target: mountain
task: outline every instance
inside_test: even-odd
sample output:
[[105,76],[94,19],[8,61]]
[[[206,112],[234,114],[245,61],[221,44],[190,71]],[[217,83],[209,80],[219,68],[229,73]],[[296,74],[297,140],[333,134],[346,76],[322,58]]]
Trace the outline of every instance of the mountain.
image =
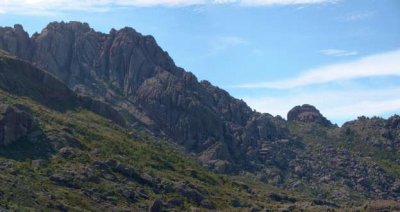
[[[182,155],[181,159],[192,161],[188,168],[198,161],[209,170],[251,180],[256,186],[249,189],[266,186],[271,190],[275,189],[278,193],[266,194],[258,189],[256,196],[299,208],[311,206],[336,207],[360,206],[369,200],[382,201],[366,205],[366,208],[392,204],[389,200],[400,199],[400,143],[399,116],[394,116],[388,119],[361,117],[340,127],[331,123],[314,106],[308,105],[297,106],[288,112],[287,120],[254,111],[241,100],[233,98],[225,91],[205,81],[198,81],[194,75],[176,66],[171,58],[156,43],[153,37],[142,35],[131,28],[113,29],[107,34],[94,31],[88,24],[76,22],[53,22],[40,32],[29,36],[20,24],[10,27],[0,27],[0,49],[4,50],[0,65],[0,89],[19,98],[29,98],[31,108],[44,107],[60,116],[62,120],[67,119],[69,113],[79,113],[79,107],[86,111],[74,120],[74,126],[95,121],[81,117],[94,112],[96,119],[109,119],[120,127],[118,132],[103,127],[106,122],[100,122],[93,128],[86,126],[82,130],[98,134],[96,128],[114,132],[103,136],[113,142],[103,147],[103,151],[111,151],[108,156],[118,156],[117,146],[129,145],[112,138],[128,131],[138,131],[156,139],[167,140],[167,144],[176,147]],[[17,102],[17,106],[2,107],[5,115],[21,117],[21,123],[12,124],[20,136],[12,136],[3,144],[9,144],[12,140],[23,138],[29,130],[37,125],[28,110],[24,110],[24,105]],[[165,157],[162,161],[174,164],[175,160],[156,151],[156,156]],[[247,196],[248,205],[254,205],[253,196]],[[81,138],[85,133],[78,131],[84,134],[69,135],[73,138]],[[212,203],[215,208],[222,208],[223,203]],[[79,179],[80,175],[71,175],[70,180]],[[155,176],[165,174],[166,170],[156,172]],[[246,206],[230,199],[235,203],[228,205]],[[258,203],[262,209],[269,205]],[[208,193],[211,200],[216,193]],[[140,167],[144,170],[151,162]],[[229,200],[225,196],[221,202]],[[207,206],[191,202],[197,206]],[[201,168],[203,172],[214,175]],[[296,196],[295,202],[290,195]],[[79,149],[87,154],[87,150]],[[157,141],[151,144],[157,146]],[[243,197],[239,202],[245,202]]]
[[[291,134],[296,135],[300,137],[305,146],[304,151],[298,154],[296,160],[292,161],[294,167],[291,172],[302,178],[301,183],[306,183],[308,188],[314,188],[317,192],[322,193],[327,192],[325,195],[329,196],[329,199],[350,199],[352,200],[368,198],[377,199],[398,199],[400,194],[398,190],[400,176],[398,160],[400,158],[398,130],[396,127],[391,127],[392,120],[398,119],[398,116],[394,116],[387,120],[379,118],[370,118],[361,117],[357,120],[345,123],[341,128],[330,124],[323,116],[315,114],[320,113],[315,109],[310,113],[310,105],[304,105],[301,107],[296,107],[292,110],[303,110],[306,115],[300,115],[300,117],[308,116],[309,118],[289,121],[289,126]],[[374,124],[375,119],[379,119],[381,125]],[[387,132],[394,136],[388,137],[382,132]],[[371,140],[376,141],[374,145]]]
[[130,128],[108,118],[109,113],[101,114],[87,106],[87,102],[96,102],[88,97],[83,99],[52,75],[4,52],[0,53],[0,211],[146,211],[155,211],[172,210],[176,211],[199,210],[242,210],[259,211],[263,209],[282,210],[286,208],[294,208],[312,210],[322,210],[338,206],[328,202],[295,192],[286,192],[278,188],[259,182],[252,181],[241,176],[229,176],[216,174],[201,166],[196,159],[185,153],[180,146],[150,135],[148,131]]
[[65,83],[70,88],[79,94],[91,97],[108,103],[120,110],[125,110],[124,115],[130,117],[129,125],[143,125],[154,133],[171,139],[175,142],[184,146],[189,152],[195,152],[204,163],[221,172],[236,172],[244,168],[249,169],[255,168],[248,161],[258,157],[256,149],[261,148],[261,143],[266,140],[285,139],[288,131],[283,119],[269,115],[255,112],[242,101],[233,98],[226,92],[212,85],[206,81],[199,82],[194,75],[176,66],[168,54],[159,47],[152,36],[143,36],[131,28],[124,28],[118,31],[113,29],[107,34],[96,32],[86,24],[77,22],[61,23],[54,22],[49,24],[41,33],[35,34],[30,38],[20,25],[15,25],[13,29],[7,27],[0,29],[0,48],[5,50],[49,72]]

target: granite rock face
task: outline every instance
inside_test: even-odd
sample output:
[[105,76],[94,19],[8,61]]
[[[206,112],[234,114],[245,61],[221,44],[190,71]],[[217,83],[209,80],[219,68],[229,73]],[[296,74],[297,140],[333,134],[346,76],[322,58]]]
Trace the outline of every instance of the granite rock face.
[[[371,146],[378,149],[383,149],[389,152],[393,152],[387,157],[392,157],[399,156],[400,152],[400,118],[397,114],[386,119],[381,118],[377,117],[370,118],[364,117],[360,117],[356,120],[345,123],[342,128],[342,133],[348,136],[351,136],[360,142],[359,146],[360,145],[367,146]],[[400,157],[398,157],[396,162],[400,162]]]
[[294,107],[292,110],[290,110],[287,115],[287,120],[290,122],[296,121],[306,123],[315,123],[320,124],[324,126],[330,126],[333,124],[328,120],[321,114],[319,110],[317,110],[314,106],[306,104],[303,105]]
[[14,55],[18,55],[20,58],[28,60],[31,59],[33,51],[33,44],[27,32],[25,32],[22,26],[18,24],[16,24],[13,28],[11,27],[0,27],[0,49],[3,49],[8,51],[14,54]]
[[79,107],[85,108],[93,112],[109,119],[122,126],[126,126],[125,120],[120,113],[108,104],[101,101],[90,98],[91,97],[80,96],[75,93],[62,82],[50,74],[33,66],[28,62],[5,55],[0,55],[0,89],[18,96],[27,96],[51,108],[62,111]]
[[12,106],[4,104],[0,104],[0,146],[5,146],[10,144],[27,135],[30,131],[34,129],[37,124],[32,115],[22,109]]
[[0,88],[6,91],[19,96],[28,96],[45,105],[59,109],[63,109],[75,104],[77,102],[77,98],[74,92],[72,91],[63,83],[50,74],[36,68],[27,62],[7,56],[0,56]]
[[[1,48],[21,58],[29,61],[37,67],[48,71],[62,81],[71,89],[77,93],[108,103],[118,110],[132,117],[128,124],[134,125],[136,120],[157,135],[169,138],[184,146],[188,150],[196,153],[210,155],[202,158],[205,163],[215,164],[225,160],[228,165],[233,162],[247,163],[242,157],[255,157],[249,154],[249,149],[254,148],[254,144],[287,137],[287,129],[285,121],[266,114],[261,114],[253,111],[245,103],[230,96],[227,92],[216,87],[205,81],[199,82],[193,74],[177,67],[167,53],[160,48],[152,36],[144,36],[129,27],[118,30],[112,29],[108,34],[97,32],[90,28],[88,24],[76,22],[62,23],[52,22],[42,32],[34,34],[30,39],[21,26],[17,25],[13,28],[0,28],[0,43],[10,43],[11,36],[15,45],[2,45]],[[223,146],[225,154],[214,154],[210,157],[216,146]]]

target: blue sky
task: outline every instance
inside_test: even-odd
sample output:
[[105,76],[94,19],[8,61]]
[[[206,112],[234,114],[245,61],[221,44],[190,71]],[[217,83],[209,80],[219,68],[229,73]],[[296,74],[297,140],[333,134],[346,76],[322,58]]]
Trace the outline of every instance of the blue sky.
[[293,106],[305,103],[313,104],[328,118],[339,124],[361,115],[386,117],[395,113],[400,114],[400,1],[396,0],[82,0],[78,1],[68,0],[0,0],[0,26],[11,26],[19,22],[31,33],[39,31],[51,21],[70,21],[75,20],[87,22],[97,31],[107,32],[112,28],[132,27],[141,33],[153,35],[161,47],[169,53],[178,65],[195,74],[200,79],[206,79],[218,86],[229,91],[234,97],[243,99],[253,108],[259,111],[284,116]]

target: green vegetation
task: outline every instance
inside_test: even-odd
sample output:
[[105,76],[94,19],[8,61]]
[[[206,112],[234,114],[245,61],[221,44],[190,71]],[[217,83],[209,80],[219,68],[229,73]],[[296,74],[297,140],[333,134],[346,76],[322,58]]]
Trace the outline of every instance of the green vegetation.
[[[362,133],[364,128],[354,124],[353,129],[346,129],[314,123],[289,122],[290,140],[285,139],[269,143],[271,150],[266,167],[260,166],[261,171],[249,173],[243,171],[240,176],[227,176],[213,173],[198,163],[193,155],[187,154],[182,147],[152,136],[145,130],[124,128],[107,119],[85,109],[78,98],[63,84],[57,80],[42,82],[42,78],[50,76],[20,61],[10,59],[5,52],[0,52],[0,61],[5,66],[0,75],[5,76],[1,83],[0,103],[25,108],[37,121],[37,126],[23,137],[6,146],[0,146],[0,207],[16,211],[87,211],[112,210],[121,211],[146,210],[156,200],[160,200],[167,209],[188,210],[192,207],[205,209],[234,210],[249,208],[280,210],[292,210],[297,209],[318,211],[341,206],[361,206],[374,190],[369,187],[370,182],[382,182],[382,173],[396,179],[400,178],[400,166],[395,162],[400,156],[380,132],[370,130],[366,133]],[[375,164],[378,164],[381,170],[376,171]],[[32,74],[32,78],[24,78],[28,74]],[[390,180],[386,180],[385,186],[390,184]],[[207,123],[214,124],[211,118]],[[255,179],[263,180],[264,184]],[[391,136],[389,131],[385,136]]]
[[[311,181],[307,180],[303,183],[307,185],[300,188],[306,193],[312,196],[318,196],[324,199],[336,199],[336,202],[351,206],[352,204],[360,206],[367,199],[374,199],[373,188],[382,189],[379,185],[372,186],[372,184],[380,183],[387,187],[393,185],[391,179],[400,179],[400,167],[397,162],[400,157],[394,139],[386,139],[396,132],[386,127],[383,119],[376,118],[370,119],[365,118],[347,124],[341,128],[336,126],[330,127],[326,127],[312,123],[305,123],[295,122],[289,123],[290,132],[302,140],[306,146],[306,156],[301,160],[305,163],[308,162],[315,165],[313,174],[318,174],[320,183],[319,182],[317,189],[309,189],[315,187],[315,180]],[[325,169],[329,167],[332,169]]]
[[[21,211],[28,210],[59,210],[68,209],[72,211],[79,211],[86,210],[93,211],[104,210],[145,209],[154,199],[161,199],[165,204],[172,200],[179,203],[177,208],[186,209],[193,207],[205,207],[223,209],[232,207],[232,200],[237,201],[239,206],[246,207],[270,208],[276,207],[276,203],[266,200],[271,187],[263,184],[253,182],[250,189],[246,183],[238,183],[229,177],[216,174],[208,171],[184,153],[178,146],[156,139],[141,131],[123,129],[110,121],[83,109],[76,109],[72,111],[61,112],[50,109],[27,98],[15,97],[0,90],[0,101],[7,104],[21,104],[29,107],[39,123],[39,128],[26,137],[6,147],[0,147],[0,205],[5,208]],[[113,161],[122,165],[126,168],[116,168],[111,165],[106,166]],[[139,177],[129,172],[138,173]]]

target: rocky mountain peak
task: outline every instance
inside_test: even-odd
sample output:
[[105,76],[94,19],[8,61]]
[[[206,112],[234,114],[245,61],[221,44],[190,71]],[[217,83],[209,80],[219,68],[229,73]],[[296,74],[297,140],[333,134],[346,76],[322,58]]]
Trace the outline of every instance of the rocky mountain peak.
[[[241,165],[248,166],[249,162],[243,158],[256,157],[252,150],[261,146],[263,141],[287,138],[287,129],[284,120],[279,120],[267,114],[261,114],[251,110],[243,101],[234,98],[227,92],[207,82],[201,82],[192,74],[177,66],[167,52],[161,49],[152,36],[145,36],[137,32],[133,28],[127,27],[118,30],[112,29],[109,34],[95,31],[86,23],[72,22],[52,22],[39,33],[35,34],[30,38],[27,33],[23,36],[17,37],[13,29],[0,30],[0,48],[18,57],[24,59],[42,70],[46,70],[66,84],[69,88],[79,94],[106,102],[126,115],[131,116],[130,120],[138,121],[149,129],[155,134],[164,136],[171,139],[185,147],[190,151],[210,156],[206,163],[221,164],[221,160],[227,160],[223,164],[239,161]],[[227,154],[217,154],[211,157],[213,152],[223,152]],[[137,125],[131,121],[130,125]],[[11,47],[12,42],[17,44]],[[219,150],[215,151],[216,146]]]
[[308,123],[315,123],[320,124],[324,126],[329,126],[333,124],[323,116],[318,109],[313,106],[308,104],[305,104],[300,106],[296,106],[288,112],[287,116],[287,120],[290,122],[295,122],[293,121]]
[[0,49],[6,50],[7,51],[23,59],[25,59],[29,60],[32,56],[32,52],[33,46],[29,37],[28,33],[24,31],[22,25],[16,24],[15,23],[14,27],[0,27]]
[[52,22],[47,25],[42,31],[50,30],[59,31],[69,30],[79,32],[87,32],[92,30],[94,29],[90,28],[89,24],[75,21],[67,22],[63,22]]

